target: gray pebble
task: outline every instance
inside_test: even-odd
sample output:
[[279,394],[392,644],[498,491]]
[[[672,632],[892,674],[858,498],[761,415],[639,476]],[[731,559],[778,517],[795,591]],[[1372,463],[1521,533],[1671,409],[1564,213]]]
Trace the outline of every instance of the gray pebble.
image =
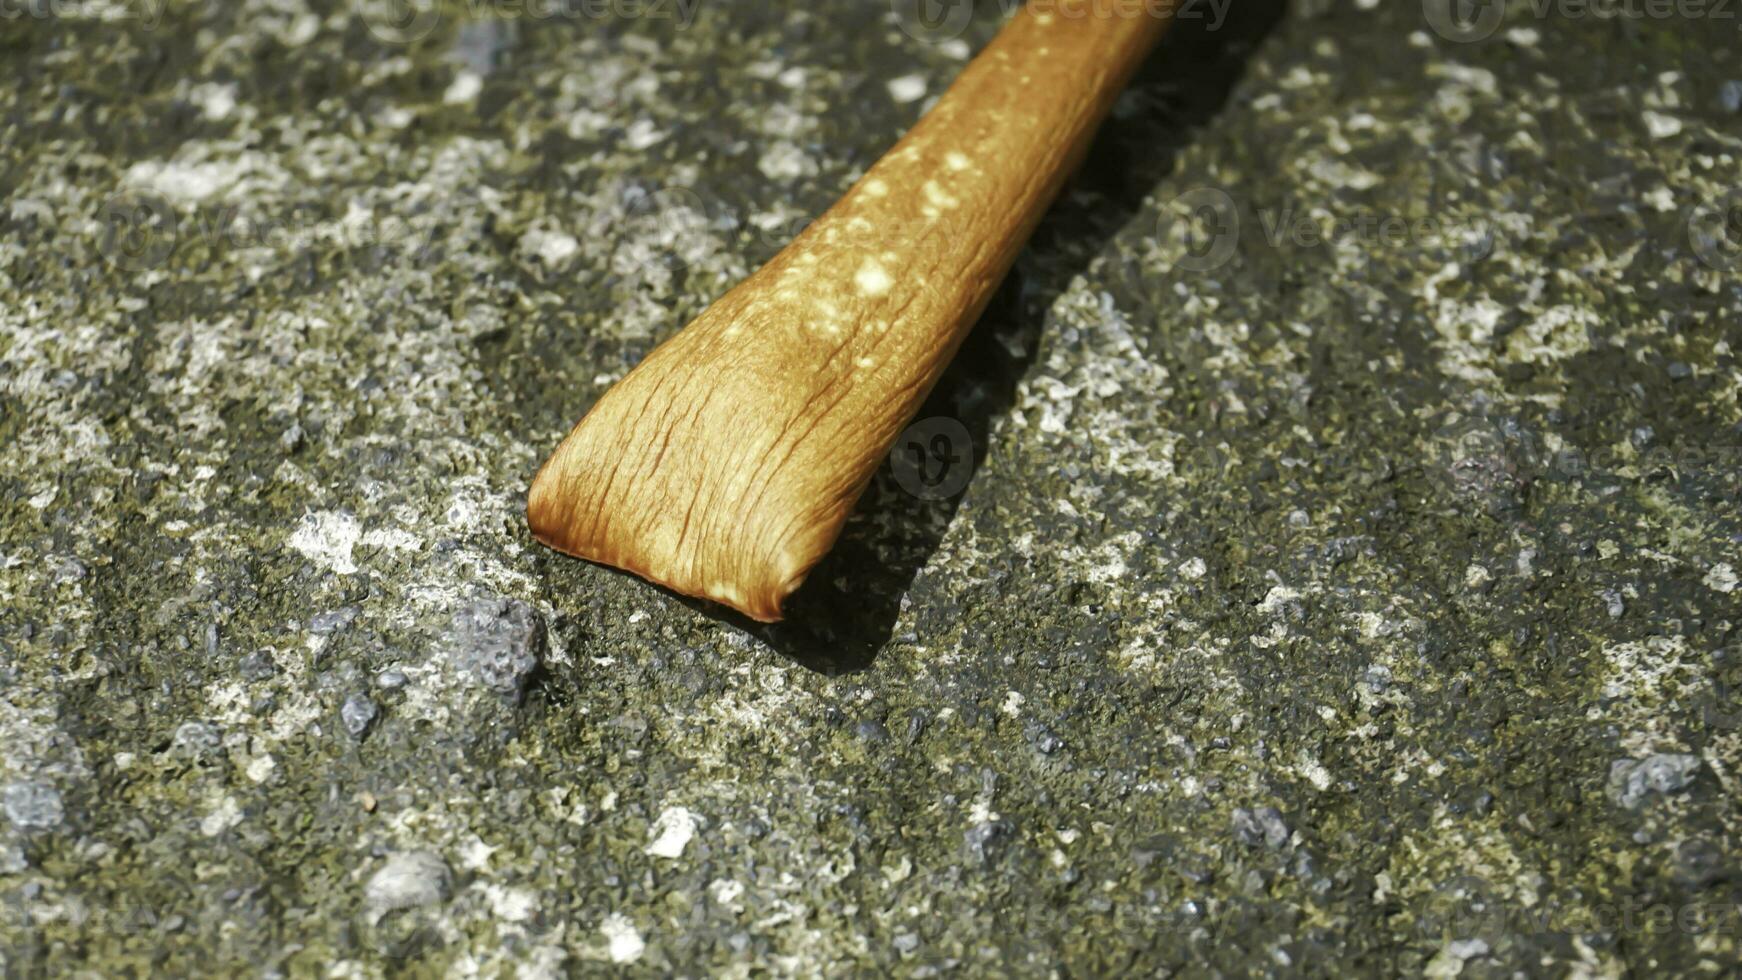
[[295,452],[304,444],[305,434],[301,426],[294,423],[279,436],[279,443],[286,452]]
[[340,710],[341,720],[345,728],[353,737],[361,739],[373,725],[379,716],[379,709],[368,697],[360,693],[352,693],[344,702]]
[[12,824],[21,829],[31,830],[52,828],[60,824],[64,815],[61,794],[52,786],[42,782],[10,782],[0,793],[0,807]]
[[375,680],[376,685],[382,690],[391,691],[402,689],[410,680],[403,670],[396,668],[389,668],[377,674]]
[[1731,80],[1726,82],[1720,87],[1719,94],[1720,105],[1728,112],[1742,111],[1742,81]]
[[361,611],[358,606],[348,605],[341,608],[320,613],[313,617],[309,623],[310,631],[317,634],[328,634],[336,632],[344,628],[354,621]]
[[981,822],[964,833],[964,842],[969,856],[975,863],[984,864],[990,863],[995,858],[1009,832],[1009,828],[1001,821]]
[[455,613],[447,646],[451,658],[460,671],[474,681],[512,700],[519,700],[531,675],[539,664],[545,645],[545,626],[541,617],[524,601],[503,599],[482,599],[471,601]]
[[277,666],[270,652],[264,649],[258,649],[244,656],[239,663],[239,670],[244,680],[255,682],[269,679],[277,673]]
[[1699,758],[1688,754],[1656,754],[1640,760],[1627,759],[1617,760],[1611,764],[1607,789],[1610,799],[1628,809],[1638,808],[1652,795],[1667,795],[1685,789],[1693,780],[1701,765]]
[[1031,744],[1036,750],[1045,755],[1052,755],[1064,747],[1064,741],[1047,727],[1037,723],[1028,726],[1025,735]]
[[889,734],[886,727],[882,721],[875,719],[866,719],[859,721],[855,727],[855,734],[862,740],[876,744],[881,744],[889,741]]
[[1262,807],[1255,810],[1240,808],[1233,811],[1231,822],[1235,837],[1248,846],[1265,846],[1272,849],[1279,849],[1289,842],[1291,834],[1279,810],[1273,807]]

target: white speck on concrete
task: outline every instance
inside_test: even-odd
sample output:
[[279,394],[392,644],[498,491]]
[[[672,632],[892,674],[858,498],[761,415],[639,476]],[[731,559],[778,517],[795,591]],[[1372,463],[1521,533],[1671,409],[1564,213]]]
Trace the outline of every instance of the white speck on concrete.
[[464,869],[471,871],[484,870],[488,865],[493,855],[499,848],[485,842],[474,833],[467,836],[459,845],[459,862]]
[[520,247],[523,251],[536,257],[547,266],[557,266],[579,251],[579,243],[575,237],[560,230],[533,228],[523,234],[519,243]]
[[1641,200],[1659,213],[1668,213],[1676,210],[1675,196],[1673,191],[1666,185],[1660,184],[1641,195]]
[[200,108],[202,114],[207,120],[220,121],[228,117],[235,107],[236,86],[232,84],[208,83],[195,85],[189,92],[189,101]]
[[643,151],[657,144],[666,138],[666,134],[658,129],[650,119],[643,118],[637,120],[629,126],[625,133],[625,142],[630,149],[637,151]]
[[1642,118],[1652,139],[1664,139],[1678,135],[1682,131],[1683,123],[1678,117],[1648,109],[1642,111]]
[[358,570],[352,557],[353,548],[361,536],[361,526],[353,515],[345,511],[306,512],[287,543],[290,547],[321,567],[338,574],[353,574]]
[[459,105],[469,103],[476,99],[482,88],[483,80],[481,75],[471,70],[458,71],[443,95],[443,103],[449,105]]
[[1288,603],[1301,598],[1301,593],[1297,590],[1284,586],[1279,585],[1271,588],[1258,606],[1258,610],[1269,615],[1278,615],[1283,611]]
[[276,769],[276,760],[272,755],[264,753],[252,758],[246,765],[244,771],[246,776],[254,783],[265,783]]
[[1330,773],[1318,759],[1307,752],[1301,751],[1297,759],[1296,771],[1305,778],[1319,791],[1327,790],[1331,785],[1332,781]]
[[780,140],[768,147],[758,160],[758,167],[764,175],[774,179],[790,179],[817,174],[817,164],[792,141]]
[[1724,594],[1729,594],[1735,591],[1739,582],[1738,576],[1733,566],[1728,563],[1714,564],[1702,581],[1707,587]]
[[207,160],[202,155],[211,152],[204,144],[187,144],[180,154],[187,159],[140,161],[130,166],[123,180],[128,187],[155,192],[172,203],[186,205],[197,204],[219,196],[235,197],[244,192],[279,187],[288,182],[287,174],[274,160],[262,154],[249,152],[226,158]]
[[212,811],[201,822],[201,833],[207,837],[216,837],[242,822],[242,814],[239,804],[233,796],[225,796]]
[[886,85],[891,96],[897,103],[904,104],[916,101],[925,96],[928,87],[926,79],[922,75],[912,74],[890,80]]
[[365,900],[377,917],[393,911],[439,903],[447,897],[452,876],[445,862],[437,855],[427,850],[392,854],[365,886]]
[[601,923],[600,930],[607,940],[608,955],[613,962],[626,965],[639,959],[645,948],[645,943],[632,921],[620,913],[612,913]]
[[507,887],[492,884],[484,886],[484,895],[490,906],[493,915],[499,920],[512,923],[522,923],[532,919],[538,908],[538,897],[536,893],[527,889]]
[[738,901],[743,895],[745,891],[744,885],[740,882],[728,879],[715,879],[709,886],[710,893],[715,903],[723,908],[738,909]]
[[1590,349],[1590,335],[1601,327],[1597,314],[1570,304],[1557,304],[1533,319],[1520,330],[1507,337],[1507,354],[1509,359],[1516,362],[1550,363],[1584,353]]
[[662,811],[649,831],[650,842],[643,851],[652,856],[673,859],[680,857],[695,833],[698,821],[694,813],[683,806],[673,806]]
[[186,164],[174,162],[142,161],[129,168],[125,180],[128,184],[146,188],[177,202],[194,203],[206,200],[231,186],[237,180],[238,172],[234,165],[221,162]]

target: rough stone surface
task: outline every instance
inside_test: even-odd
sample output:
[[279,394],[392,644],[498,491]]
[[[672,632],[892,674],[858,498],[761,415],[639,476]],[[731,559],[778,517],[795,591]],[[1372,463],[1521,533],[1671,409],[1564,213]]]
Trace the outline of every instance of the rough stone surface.
[[63,815],[63,805],[60,795],[54,787],[38,783],[23,782],[9,784],[0,790],[0,808],[14,826],[26,829],[41,829],[52,828],[61,822]]
[[345,700],[340,710],[341,721],[348,732],[355,737],[362,738],[374,724],[379,715],[378,706],[366,696],[361,694],[353,694]]
[[1614,801],[1630,809],[1639,807],[1654,795],[1669,795],[1683,790],[1692,783],[1701,766],[1700,758],[1687,754],[1666,754],[1660,753],[1641,760],[1618,760],[1612,763],[1608,783],[1609,794]]
[[[1737,963],[1742,691],[1742,234],[1735,22],[1570,14],[1514,2],[1499,23],[1432,24],[1436,4],[1339,0],[1194,8],[1143,75],[926,409],[971,434],[973,472],[959,496],[919,500],[884,472],[782,627],[758,629],[535,545],[521,515],[534,467],[605,387],[804,226],[905,129],[996,28],[999,3],[922,29],[884,2],[444,5],[439,16],[381,20],[387,4],[246,0],[234,3],[34,4],[0,32],[0,788],[0,975],[555,975],[627,968],[650,975],[1115,974],[1720,975]],[[342,709],[359,696],[380,708],[362,740]]]
[[533,671],[537,668],[545,642],[545,627],[537,613],[527,603],[516,600],[473,600],[455,614],[447,642],[448,655],[458,670],[475,682],[515,701],[519,700]]

